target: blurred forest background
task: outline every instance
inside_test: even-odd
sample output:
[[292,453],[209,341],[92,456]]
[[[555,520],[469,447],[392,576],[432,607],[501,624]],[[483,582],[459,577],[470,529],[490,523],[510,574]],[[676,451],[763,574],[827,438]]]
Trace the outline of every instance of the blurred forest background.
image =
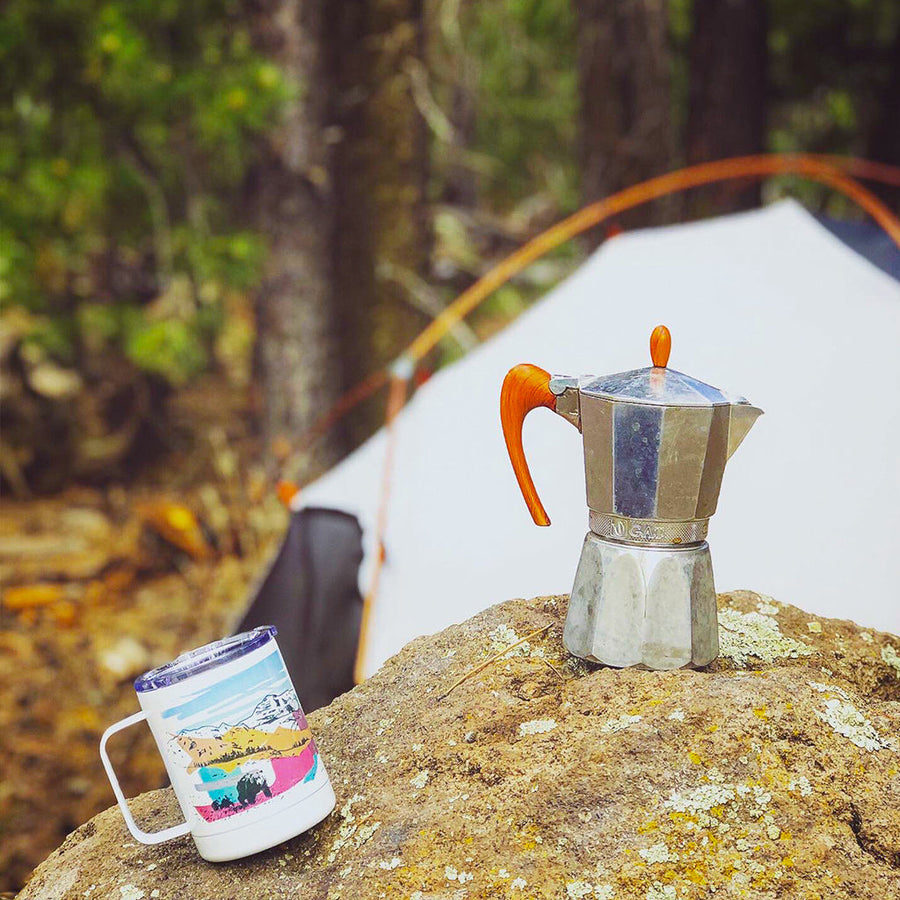
[[[232,627],[287,518],[273,487],[282,475],[306,481],[369,435],[383,420],[383,397],[366,403],[311,447],[301,441],[314,421],[361,378],[389,363],[452,298],[523,241],[588,201],[686,164],[767,150],[836,153],[900,164],[900,4],[892,0],[320,0],[7,0],[0,21],[0,473],[4,508],[0,531],[0,755],[6,761],[0,792],[0,889],[13,890],[69,830],[113,801],[94,754],[100,730],[135,706],[130,677]],[[781,176],[768,181],[731,183],[660,201],[622,217],[615,226],[631,228],[741,210],[788,192],[833,215],[857,215],[843,201],[818,186]],[[604,233],[550,255],[497,293],[437,348],[428,366],[441,366],[498,329],[574,267]],[[125,748],[131,793],[162,783],[161,767],[147,735],[136,735]],[[881,196],[897,209],[897,192]]]

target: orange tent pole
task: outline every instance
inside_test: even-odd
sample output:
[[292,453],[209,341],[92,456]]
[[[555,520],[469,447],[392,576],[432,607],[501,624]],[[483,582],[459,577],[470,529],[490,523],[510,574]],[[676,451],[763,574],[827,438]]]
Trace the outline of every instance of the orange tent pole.
[[853,176],[867,180],[872,180],[895,186],[900,186],[900,168],[887,164],[850,157],[844,157],[832,155],[816,155],[815,158],[835,167],[846,171]]
[[[796,174],[827,184],[857,202],[878,221],[900,247],[900,225],[894,215],[873,195],[859,184],[841,174],[841,169],[859,177],[900,186],[900,168],[881,163],[849,157],[798,154],[790,155],[773,154],[766,156],[740,157],[681,169],[636,185],[583,209],[534,238],[491,270],[458,297],[419,335],[406,351],[419,360],[438,342],[449,327],[467,315],[499,287],[543,254],[601,222],[608,217],[662,196],[708,183],[742,177],[764,177],[777,174]],[[389,379],[388,369],[376,371],[345,393],[303,436],[299,447],[306,449],[344,415],[387,383]]]
[[494,291],[539,257],[605,219],[662,196],[719,181],[749,176],[762,177],[780,174],[797,174],[832,187],[854,200],[883,227],[900,247],[900,221],[875,195],[828,163],[810,155],[773,155],[742,157],[697,165],[656,177],[621,191],[586,207],[534,238],[497,265],[465,291],[425,328],[404,353],[418,361],[434,347],[450,327],[467,315]]

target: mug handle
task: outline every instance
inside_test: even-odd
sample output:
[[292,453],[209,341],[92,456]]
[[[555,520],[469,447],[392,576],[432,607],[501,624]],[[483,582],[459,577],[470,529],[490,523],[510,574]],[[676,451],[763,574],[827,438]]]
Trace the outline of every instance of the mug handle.
[[161,843],[190,833],[190,825],[186,822],[155,832],[145,832],[136,825],[114,771],[106,750],[108,739],[114,734],[130,726],[146,720],[146,714],[143,710],[109,726],[102,735],[99,748],[100,757],[126,824],[133,837],[141,843],[151,845]]

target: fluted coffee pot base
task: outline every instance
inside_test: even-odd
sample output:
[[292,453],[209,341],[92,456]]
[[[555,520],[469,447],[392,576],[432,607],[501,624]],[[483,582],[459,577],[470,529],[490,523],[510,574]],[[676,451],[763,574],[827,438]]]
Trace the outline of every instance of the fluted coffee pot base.
[[715,587],[708,544],[704,542],[684,547],[640,547],[603,539],[589,531],[585,539],[571,595],[564,633],[564,643],[568,651],[581,658],[615,667],[640,666],[655,670],[667,670],[689,666],[704,666],[716,658],[719,651]]

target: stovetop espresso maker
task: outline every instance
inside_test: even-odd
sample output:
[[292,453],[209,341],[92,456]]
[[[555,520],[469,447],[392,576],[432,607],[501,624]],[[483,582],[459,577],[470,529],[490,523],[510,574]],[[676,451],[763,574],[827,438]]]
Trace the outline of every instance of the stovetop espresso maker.
[[583,435],[589,526],[572,590],[564,632],[565,648],[578,657],[618,667],[639,666],[660,670],[706,665],[718,656],[716,596],[707,537],[709,519],[715,511],[725,465],[763,410],[667,366],[672,339],[666,326],[658,326],[650,336],[652,367],[599,377],[554,376],[532,364],[520,364],[508,372],[501,390],[501,420],[507,447],[521,491],[536,525],[551,524],[537,493],[522,448],[522,423],[528,412],[543,405],[575,425]]

